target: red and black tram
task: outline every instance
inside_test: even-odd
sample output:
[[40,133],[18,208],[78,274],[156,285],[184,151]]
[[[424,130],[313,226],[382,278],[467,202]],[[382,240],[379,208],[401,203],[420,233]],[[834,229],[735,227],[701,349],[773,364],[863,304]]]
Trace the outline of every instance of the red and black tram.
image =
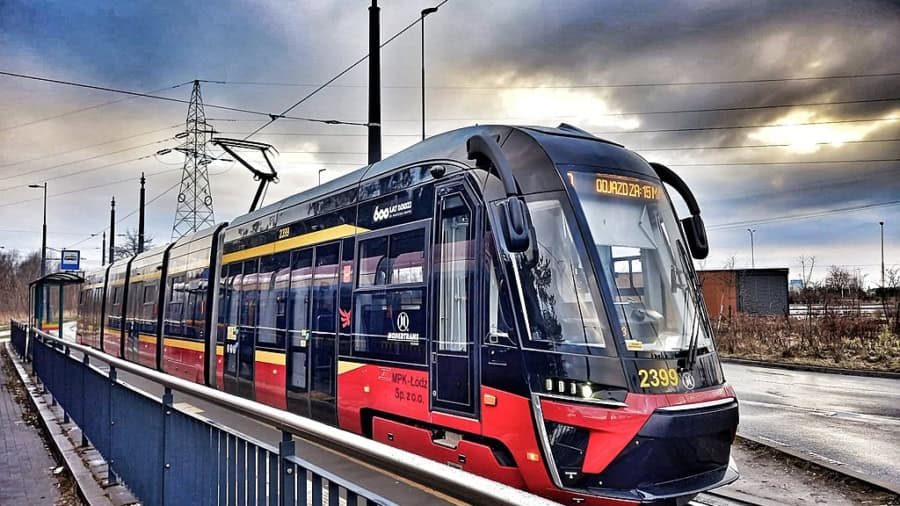
[[[440,134],[384,160],[221,225],[86,274],[80,301],[78,341],[129,360],[355,432],[382,442],[568,504],[684,503],[694,495],[738,478],[729,453],[739,418],[735,391],[725,383],[691,258],[705,258],[708,249],[700,210],[688,187],[675,173],[620,146],[565,124],[558,128],[477,126]],[[691,215],[679,220],[666,187],[678,193]]]

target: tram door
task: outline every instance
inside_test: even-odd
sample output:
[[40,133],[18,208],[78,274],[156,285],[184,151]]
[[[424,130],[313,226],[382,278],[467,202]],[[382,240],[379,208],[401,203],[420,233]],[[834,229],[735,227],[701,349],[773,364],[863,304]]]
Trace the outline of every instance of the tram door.
[[243,275],[240,275],[239,266],[231,265],[229,274],[234,277],[230,292],[232,311],[229,315],[229,334],[226,338],[224,379],[226,392],[250,399],[254,399],[254,376],[256,327],[259,299],[258,260],[250,260],[243,263]]
[[312,276],[313,248],[293,252],[291,262],[291,273],[289,303],[289,315],[287,341],[287,379],[286,390],[288,410],[302,416],[309,416],[309,408],[308,395],[309,390],[308,373],[308,359],[310,347],[310,330],[309,319]]
[[432,334],[430,371],[432,390],[431,406],[433,410],[443,411],[472,416],[476,414],[477,401],[476,397],[477,381],[475,374],[474,316],[475,258],[477,250],[475,225],[478,221],[478,209],[464,182],[438,188],[437,210],[435,220],[435,232],[434,303],[432,312],[435,329]]
[[287,404],[290,411],[325,423],[336,424],[336,348],[338,277],[338,270],[340,255],[340,243],[334,243],[294,252],[292,260],[291,288],[292,308],[288,344],[288,365]]

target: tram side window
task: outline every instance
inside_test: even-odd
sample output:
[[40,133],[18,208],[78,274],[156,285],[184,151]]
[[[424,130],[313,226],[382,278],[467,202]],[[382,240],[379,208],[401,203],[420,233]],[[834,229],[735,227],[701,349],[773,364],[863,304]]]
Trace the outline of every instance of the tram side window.
[[380,237],[360,242],[359,281],[358,285],[361,287],[386,284],[388,275],[387,266],[387,255],[388,237]]
[[182,336],[182,330],[183,312],[185,289],[182,276],[169,278],[170,290],[169,302],[166,309],[165,334],[173,336]]
[[143,286],[143,294],[141,302],[140,316],[142,320],[140,324],[141,331],[150,334],[156,334],[157,329],[156,312],[156,305],[158,293],[158,282]]
[[229,300],[229,265],[225,265],[221,267],[221,275],[218,281],[219,285],[218,292],[218,320],[216,323],[216,339],[219,344],[224,343],[227,330],[227,324]]
[[439,303],[440,319],[438,327],[438,349],[442,351],[463,352],[467,349],[468,309],[469,292],[474,264],[472,241],[472,231],[470,213],[461,198],[456,197],[446,200],[441,226],[439,274],[440,278],[439,293]]
[[424,363],[426,355],[425,274],[425,228],[362,241],[359,246],[358,287],[354,295],[352,355],[361,357],[410,363]]
[[290,294],[288,302],[288,309],[289,317],[288,326],[291,334],[292,346],[300,346],[299,341],[305,338],[310,326],[308,317],[309,313],[310,296],[309,292],[312,279],[312,248],[294,252],[292,258],[290,284]]
[[287,276],[281,271],[289,265],[289,254],[285,253],[263,257],[260,261],[260,271],[258,278],[260,292],[259,299],[259,317],[257,339],[257,345],[281,349],[284,345],[284,337],[285,321],[284,317],[285,295],[287,284]]

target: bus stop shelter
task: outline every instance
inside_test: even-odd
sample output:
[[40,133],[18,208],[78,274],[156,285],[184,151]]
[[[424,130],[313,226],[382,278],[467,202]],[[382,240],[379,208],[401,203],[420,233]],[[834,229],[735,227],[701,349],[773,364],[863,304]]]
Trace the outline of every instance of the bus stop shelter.
[[50,273],[33,281],[29,284],[29,306],[32,310],[29,316],[29,327],[37,328],[47,332],[57,329],[59,337],[63,339],[63,326],[66,288],[75,285],[80,285],[84,280],[80,273],[67,271]]

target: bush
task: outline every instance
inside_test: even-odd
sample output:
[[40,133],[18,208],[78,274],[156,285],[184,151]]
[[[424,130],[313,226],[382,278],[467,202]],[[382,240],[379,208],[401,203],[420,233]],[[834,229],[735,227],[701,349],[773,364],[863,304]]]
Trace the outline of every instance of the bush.
[[799,319],[784,317],[760,316],[739,314],[734,317],[723,319],[715,333],[719,351],[725,356],[864,369],[900,370],[900,336],[890,330],[881,318],[874,316],[838,316],[830,313],[824,316]]

